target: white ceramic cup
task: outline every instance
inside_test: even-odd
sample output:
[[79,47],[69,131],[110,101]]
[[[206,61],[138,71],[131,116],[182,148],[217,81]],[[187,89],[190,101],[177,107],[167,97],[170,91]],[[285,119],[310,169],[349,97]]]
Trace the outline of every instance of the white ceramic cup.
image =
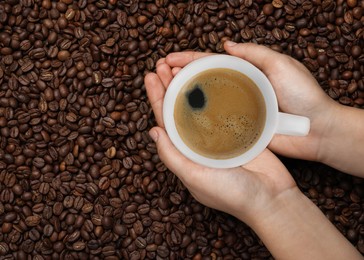
[[[230,168],[240,166],[246,164],[260,154],[268,146],[275,133],[296,136],[304,136],[308,134],[310,127],[310,123],[309,118],[280,112],[279,113],[277,99],[273,87],[265,75],[260,70],[250,63],[238,57],[220,54],[216,54],[195,60],[184,67],[173,79],[168,87],[164,100],[163,109],[163,118],[166,130],[172,142],[181,153],[191,160],[202,165],[214,168]],[[264,128],[260,137],[252,147],[244,153],[232,158],[226,159],[214,159],[203,156],[190,149],[183,141],[176,128],[174,116],[174,109],[177,96],[182,87],[194,76],[206,70],[222,68],[235,70],[244,74],[254,81],[257,86],[260,90],[264,98],[266,109],[266,119]]]

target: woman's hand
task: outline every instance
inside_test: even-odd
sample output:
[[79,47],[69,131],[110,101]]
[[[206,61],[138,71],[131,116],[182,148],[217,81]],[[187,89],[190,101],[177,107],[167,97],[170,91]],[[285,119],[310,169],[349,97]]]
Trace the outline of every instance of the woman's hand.
[[177,175],[197,200],[208,206],[231,214],[239,218],[249,224],[256,218],[256,214],[261,214],[267,207],[275,197],[284,191],[296,187],[294,182],[288,171],[275,155],[266,149],[261,155],[247,165],[231,169],[213,169],[202,166],[191,161],[185,157],[174,147],[164,129],[162,114],[163,103],[165,92],[174,76],[179,70],[190,62],[203,56],[210,55],[205,53],[190,52],[169,54],[165,59],[159,60],[157,64],[157,73],[151,73],[146,76],[145,81],[148,96],[155,114],[156,120],[159,126],[152,129],[150,133],[157,144],[159,156],[166,166]]

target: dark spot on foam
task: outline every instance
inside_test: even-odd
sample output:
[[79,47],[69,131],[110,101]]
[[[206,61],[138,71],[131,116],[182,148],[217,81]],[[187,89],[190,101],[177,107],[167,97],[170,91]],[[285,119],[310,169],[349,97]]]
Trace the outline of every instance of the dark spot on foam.
[[200,109],[204,108],[206,101],[204,92],[201,90],[200,86],[196,84],[192,90],[187,93],[187,97],[189,105],[194,109]]

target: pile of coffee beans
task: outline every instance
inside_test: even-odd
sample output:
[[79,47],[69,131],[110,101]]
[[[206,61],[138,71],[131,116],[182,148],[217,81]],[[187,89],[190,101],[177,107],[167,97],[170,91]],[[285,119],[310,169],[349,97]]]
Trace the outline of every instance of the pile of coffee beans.
[[[271,255],[251,229],[229,215],[210,209],[196,202],[179,180],[161,162],[148,131],[156,123],[145,92],[144,75],[150,71],[154,71],[157,60],[171,52],[188,50],[223,53],[223,41],[256,42],[296,58],[310,70],[330,97],[344,105],[362,108],[364,104],[364,1],[354,0],[231,0],[225,1],[137,0],[4,0],[0,2],[0,259],[7,259],[234,259],[270,259]],[[285,163],[295,178],[300,188],[324,213],[360,252],[364,254],[364,180],[349,176],[320,164],[284,159]]]

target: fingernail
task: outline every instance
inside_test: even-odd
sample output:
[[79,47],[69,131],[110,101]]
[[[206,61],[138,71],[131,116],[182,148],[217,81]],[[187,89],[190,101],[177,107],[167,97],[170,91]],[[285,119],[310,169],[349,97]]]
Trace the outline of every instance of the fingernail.
[[152,138],[154,142],[157,142],[158,140],[158,133],[155,129],[151,129],[149,132],[150,137]]
[[236,45],[238,43],[231,41],[226,41],[225,43],[228,47],[232,47]]

